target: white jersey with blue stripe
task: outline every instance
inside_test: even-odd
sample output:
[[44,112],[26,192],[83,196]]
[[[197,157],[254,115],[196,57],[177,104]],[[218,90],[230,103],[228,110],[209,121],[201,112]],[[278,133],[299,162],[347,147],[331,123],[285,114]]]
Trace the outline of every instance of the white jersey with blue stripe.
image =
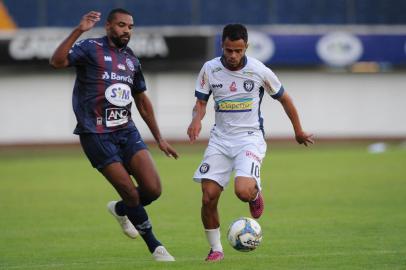
[[264,132],[263,127],[263,120],[261,114],[260,108],[264,92],[266,92],[275,99],[283,95],[284,90],[281,83],[275,74],[261,62],[254,58],[248,56],[243,58],[244,64],[243,68],[237,71],[229,71],[223,64],[223,59],[218,57],[206,62],[202,68],[197,79],[196,84],[195,96],[199,99],[207,101],[212,93],[213,94],[215,114],[215,125],[214,130],[225,135],[235,135],[244,132],[255,132],[260,131]]

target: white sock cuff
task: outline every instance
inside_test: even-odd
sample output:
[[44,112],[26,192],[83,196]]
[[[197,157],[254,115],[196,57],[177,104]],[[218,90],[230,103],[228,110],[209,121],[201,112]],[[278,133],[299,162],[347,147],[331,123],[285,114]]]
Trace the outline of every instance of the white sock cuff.
[[213,229],[205,229],[206,232],[218,232],[216,231],[220,232],[220,227]]
[[220,228],[215,228],[217,229],[205,229],[206,237],[210,246],[213,251],[218,251],[222,252],[223,250],[221,243],[220,232]]

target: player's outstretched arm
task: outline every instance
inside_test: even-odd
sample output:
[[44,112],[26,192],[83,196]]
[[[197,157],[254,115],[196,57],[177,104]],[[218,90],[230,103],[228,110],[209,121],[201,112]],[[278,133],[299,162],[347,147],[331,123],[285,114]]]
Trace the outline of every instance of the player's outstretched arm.
[[172,157],[176,159],[179,157],[176,151],[166,140],[161,137],[160,131],[157,123],[155,117],[152,104],[145,92],[143,92],[134,95],[135,104],[142,118],[149,128],[159,147],[161,151],[163,151],[168,157]]
[[68,55],[69,51],[78,38],[85,32],[93,28],[96,23],[100,20],[101,12],[92,11],[83,16],[79,24],[70,34],[58,47],[53,54],[50,60],[50,65],[55,68],[63,68],[69,66]]
[[313,134],[309,134],[303,131],[300,121],[298,113],[294,104],[291,97],[289,96],[287,92],[284,92],[282,96],[278,99],[282,105],[292,124],[294,129],[296,141],[300,144],[305,144],[303,145],[307,146],[314,143],[313,138]]
[[193,143],[198,137],[201,131],[201,121],[204,117],[206,112],[207,102],[207,101],[197,99],[195,105],[193,109],[192,120],[188,128],[187,133],[189,137],[190,142]]

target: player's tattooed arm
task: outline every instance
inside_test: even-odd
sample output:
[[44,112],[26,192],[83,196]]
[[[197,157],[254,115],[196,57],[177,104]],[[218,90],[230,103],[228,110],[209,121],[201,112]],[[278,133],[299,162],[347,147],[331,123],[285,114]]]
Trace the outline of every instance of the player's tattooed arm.
[[207,101],[197,99],[192,114],[192,120],[188,128],[187,133],[189,137],[190,142],[193,143],[198,137],[201,131],[202,126],[201,125],[201,121],[204,117],[206,113]]

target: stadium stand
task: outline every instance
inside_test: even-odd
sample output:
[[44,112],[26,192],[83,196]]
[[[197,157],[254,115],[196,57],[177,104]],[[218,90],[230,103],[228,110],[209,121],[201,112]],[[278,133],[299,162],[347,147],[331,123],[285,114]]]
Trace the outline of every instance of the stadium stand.
[[117,0],[84,1],[80,0],[61,1],[43,0],[2,0],[19,27],[23,28],[38,27],[71,27],[77,23],[77,18],[87,11],[95,9],[104,13],[115,7],[123,7],[136,14],[136,22],[138,26],[148,26],[171,25],[177,26],[192,25],[218,25],[233,22],[238,18],[239,22],[252,25],[287,24],[302,24],[345,25],[360,24],[379,25],[383,24],[387,25],[406,24],[406,17],[403,12],[406,8],[406,0],[338,0],[334,1],[316,0],[258,0],[254,1],[236,0],[182,0],[151,0],[147,1]]

